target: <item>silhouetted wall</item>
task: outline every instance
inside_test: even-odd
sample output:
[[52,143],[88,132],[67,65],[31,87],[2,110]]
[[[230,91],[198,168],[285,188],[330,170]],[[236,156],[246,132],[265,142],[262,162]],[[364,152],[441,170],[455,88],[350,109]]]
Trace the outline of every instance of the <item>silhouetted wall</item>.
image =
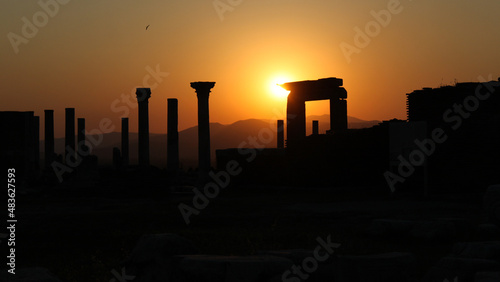
[[32,181],[36,178],[37,144],[37,125],[33,111],[23,112],[5,111],[7,112],[0,112],[0,129],[3,133],[0,139],[0,155],[1,169],[6,173],[8,168],[14,168],[16,172],[16,176],[17,184],[23,185]]
[[427,121],[427,134],[430,139],[434,129],[442,129],[447,137],[446,141],[442,144],[437,145],[435,150],[429,158],[429,176],[431,184],[446,187],[454,187],[453,190],[457,191],[461,189],[472,190],[499,182],[500,160],[500,100],[500,84],[497,80],[483,83],[476,82],[458,83],[454,86],[446,86],[438,88],[424,88],[407,94],[407,113],[408,121]]

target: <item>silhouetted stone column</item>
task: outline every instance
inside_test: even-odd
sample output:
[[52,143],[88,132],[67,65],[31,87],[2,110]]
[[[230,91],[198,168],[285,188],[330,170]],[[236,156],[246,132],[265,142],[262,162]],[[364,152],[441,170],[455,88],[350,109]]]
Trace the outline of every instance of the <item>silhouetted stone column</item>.
[[347,101],[342,99],[331,99],[330,102],[330,117],[331,129],[334,133],[335,132],[343,131],[348,129],[347,112]]
[[52,110],[45,110],[45,135],[44,139],[45,145],[44,143],[45,149],[45,168],[48,168],[54,160],[54,115],[53,117],[54,111]]
[[73,108],[66,108],[65,111],[65,162],[67,162],[69,156],[74,159],[75,149],[75,109]]
[[167,112],[168,116],[167,127],[167,169],[171,171],[177,171],[179,168],[179,145],[178,122],[178,99],[168,99],[167,102],[168,106]]
[[306,108],[304,100],[291,96],[295,93],[293,91],[288,95],[287,106],[287,147],[294,146],[296,145],[296,142],[302,140],[306,135]]
[[83,118],[78,118],[77,121],[77,152],[78,158],[82,159],[85,154],[86,149],[85,144],[85,138],[86,140],[85,131],[85,119]]
[[122,161],[124,166],[128,166],[129,164],[129,119],[127,118],[122,118],[121,121],[121,127],[122,125],[121,134],[121,141]]
[[313,120],[312,134],[314,135],[318,135],[319,133],[319,121],[317,120]]
[[34,153],[35,169],[38,170],[39,170],[40,166],[40,142],[39,144],[40,137],[39,127],[40,129],[40,120],[39,116],[34,116],[34,129],[33,127],[34,133]]
[[139,165],[144,166],[149,166],[149,122],[148,105],[148,101],[151,96],[151,92],[150,88],[137,88],[136,93],[137,98],[139,106],[138,112],[139,122]]
[[277,148],[284,148],[284,120],[278,120],[277,123]]
[[200,173],[208,173],[211,165],[210,138],[209,110],[209,95],[211,90],[214,86],[216,82],[192,82],[191,87],[195,89],[197,94],[198,100],[198,139],[199,167]]

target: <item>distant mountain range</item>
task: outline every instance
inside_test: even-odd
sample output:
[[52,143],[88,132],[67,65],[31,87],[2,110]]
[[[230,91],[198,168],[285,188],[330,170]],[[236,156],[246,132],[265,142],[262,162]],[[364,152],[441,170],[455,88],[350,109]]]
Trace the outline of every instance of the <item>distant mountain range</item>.
[[[220,149],[244,147],[253,147],[248,139],[257,138],[258,145],[268,148],[276,148],[276,121],[253,119],[241,120],[228,125],[217,123],[210,123],[212,157],[212,161],[215,162],[215,150]],[[179,132],[180,160],[184,169],[193,168],[197,167],[198,141],[198,132],[197,125]],[[112,151],[113,147],[121,148],[121,133],[117,132],[104,134],[100,143],[93,148],[92,154],[97,155],[99,159],[99,165],[112,164]],[[150,160],[152,165],[162,168],[166,167],[167,141],[167,134],[151,134],[150,136]],[[326,132],[330,127],[329,115],[313,115],[307,117],[307,126],[306,131],[308,135],[312,133],[312,120],[318,120],[320,134]],[[129,137],[130,149],[130,163],[135,164],[138,160],[138,133],[130,133]],[[367,121],[348,116],[348,120],[349,128],[365,128],[381,123],[377,120]],[[64,148],[64,138],[57,138],[55,141],[55,149],[57,153],[62,153]],[[87,136],[87,140],[99,140],[99,136]],[[41,143],[41,153],[44,150],[43,141]]]

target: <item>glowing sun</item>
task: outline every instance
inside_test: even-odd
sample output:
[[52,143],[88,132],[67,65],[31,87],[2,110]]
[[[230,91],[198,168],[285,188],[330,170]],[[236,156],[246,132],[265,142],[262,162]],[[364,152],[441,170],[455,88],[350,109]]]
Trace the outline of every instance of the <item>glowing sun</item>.
[[290,91],[288,91],[279,86],[279,84],[284,84],[282,83],[290,82],[290,80],[286,78],[282,77],[278,77],[278,78],[272,80],[271,83],[270,88],[271,92],[275,97],[280,98],[286,98],[288,95]]

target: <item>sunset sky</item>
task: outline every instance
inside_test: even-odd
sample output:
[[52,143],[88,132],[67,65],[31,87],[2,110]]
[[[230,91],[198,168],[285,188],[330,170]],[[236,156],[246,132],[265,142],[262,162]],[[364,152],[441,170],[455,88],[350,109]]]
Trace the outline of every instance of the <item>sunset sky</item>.
[[[196,95],[189,83],[195,81],[216,81],[210,97],[210,121],[226,124],[249,118],[273,119],[284,118],[287,97],[274,93],[272,85],[279,82],[336,77],[342,78],[348,94],[348,115],[367,120],[406,119],[405,94],[423,87],[435,87],[468,81],[478,81],[479,76],[496,78],[500,76],[500,1],[486,0],[471,1],[457,0],[401,0],[342,1],[312,0],[171,0],[84,0],[42,0],[38,1],[1,1],[0,82],[1,99],[0,110],[33,111],[43,119],[43,109],[55,109],[56,137],[64,136],[64,107],[76,107],[76,117],[86,117],[87,130],[98,128],[100,119],[110,118],[119,132],[121,116],[129,116],[131,132],[137,131],[136,87],[150,86],[152,90],[150,102],[150,133],[166,133],[166,98],[179,98],[179,130],[197,125]],[[327,101],[307,104],[307,115],[329,113]],[[347,56],[341,46],[352,46],[357,51]],[[45,11],[42,3],[49,3]]]

